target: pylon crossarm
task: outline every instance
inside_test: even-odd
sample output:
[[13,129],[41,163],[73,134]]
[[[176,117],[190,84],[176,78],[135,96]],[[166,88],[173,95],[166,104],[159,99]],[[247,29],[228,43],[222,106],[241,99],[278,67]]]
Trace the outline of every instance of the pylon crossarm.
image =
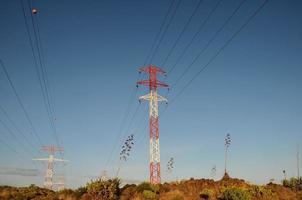
[[[147,94],[143,96],[139,97],[139,100],[143,100],[150,101],[150,100],[152,97],[150,92],[149,94]],[[157,94],[157,101],[163,101],[168,102],[168,100],[164,97],[160,95]]]
[[48,158],[35,158],[37,159],[33,159],[31,160],[38,161],[48,161],[50,159]]
[[53,185],[65,185],[65,183],[61,182],[57,182],[53,183]]
[[139,70],[139,72],[145,72],[150,73],[151,71],[162,74],[163,74],[167,73],[162,69],[153,65],[149,65],[149,66],[140,67]]
[[158,94],[157,95],[157,101],[163,101],[168,102],[168,100],[164,97]]
[[163,87],[168,87],[170,86],[158,80],[154,81],[146,80],[140,80],[142,81],[138,81],[137,84],[140,85],[145,85],[147,86],[152,85],[156,85],[158,88],[158,86]]
[[149,101],[151,98],[150,92],[149,94],[147,94],[143,96],[139,97],[139,100],[144,100]]
[[60,159],[56,158],[52,159],[57,162],[70,162],[68,160]]

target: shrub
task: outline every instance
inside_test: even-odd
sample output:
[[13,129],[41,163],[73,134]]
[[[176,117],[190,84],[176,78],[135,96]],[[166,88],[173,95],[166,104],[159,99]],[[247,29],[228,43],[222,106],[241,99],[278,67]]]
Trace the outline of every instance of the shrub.
[[87,194],[87,188],[85,187],[81,187],[77,189],[74,191],[76,197],[78,198],[85,194],[86,192]]
[[285,179],[283,180],[282,181],[282,185],[285,187],[290,187],[290,184],[289,180]]
[[272,191],[271,189],[266,188],[262,186],[252,186],[248,191],[250,195],[253,195],[251,196],[258,198],[256,199],[263,198],[270,198],[275,196],[275,195]]
[[282,182],[283,186],[288,187],[292,189],[302,190],[302,177],[297,178],[293,177],[291,178],[289,179],[291,180],[284,179],[286,180],[282,180]]
[[92,181],[92,182],[87,184],[87,191],[89,195],[91,195],[94,199],[107,200],[114,200],[118,198],[119,194],[119,186],[120,182],[119,179],[110,179],[105,181],[100,179],[96,181]]
[[155,192],[148,190],[144,190],[143,193],[144,198],[148,200],[155,200],[157,197]]
[[137,190],[138,192],[142,192],[146,190],[149,191],[151,191],[155,193],[158,193],[159,189],[159,185],[152,184],[148,182],[144,182],[142,183],[137,186]]
[[228,187],[223,189],[223,193],[221,197],[219,198],[222,200],[250,200],[250,196],[247,191],[244,190],[240,188],[232,187]]
[[214,198],[214,191],[210,189],[206,188],[202,190],[200,194],[200,198],[207,200]]

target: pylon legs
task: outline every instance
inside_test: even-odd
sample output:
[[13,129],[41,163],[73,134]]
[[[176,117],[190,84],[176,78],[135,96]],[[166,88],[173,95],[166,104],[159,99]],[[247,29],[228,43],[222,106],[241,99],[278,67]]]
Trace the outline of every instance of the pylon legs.
[[160,177],[161,177],[160,174],[160,163],[150,163],[150,182],[153,184],[159,184],[161,182]]
[[48,162],[48,167],[46,173],[44,181],[44,187],[48,189],[52,190],[53,182],[53,162],[51,161]]

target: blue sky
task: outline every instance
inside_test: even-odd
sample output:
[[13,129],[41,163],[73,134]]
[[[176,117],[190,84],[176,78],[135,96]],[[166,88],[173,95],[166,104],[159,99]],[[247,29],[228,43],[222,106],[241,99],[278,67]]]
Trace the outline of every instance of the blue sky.
[[[276,0],[268,3],[263,9],[191,85],[171,104],[160,118],[160,136],[162,171],[163,181],[196,177],[210,177],[211,169],[215,164],[217,168],[216,178],[222,177],[224,165],[224,135],[230,132],[232,139],[229,155],[229,172],[231,176],[243,178],[253,183],[264,183],[273,177],[277,182],[283,177],[282,170],[286,169],[288,176],[296,176],[296,145],[301,144],[302,138],[302,94],[301,64],[302,50],[302,25],[301,2],[297,0],[288,1]],[[166,13],[171,1],[116,1],[99,1],[95,0],[83,1],[33,0],[34,6],[38,8],[39,28],[49,83],[51,98],[55,112],[55,122],[59,138],[65,149],[64,158],[71,162],[64,167],[57,166],[57,174],[64,173],[69,187],[77,187],[88,181],[90,177],[98,176],[106,167],[109,176],[114,176],[117,168],[120,145],[114,152],[107,168],[106,163],[118,136],[120,144],[122,135],[136,134],[134,148],[127,162],[122,164],[120,175],[123,179],[134,180],[148,180],[148,154],[147,103],[139,104],[138,97],[147,93],[146,88],[139,87],[135,93],[135,98],[131,95],[136,86],[138,75],[137,69],[143,65]],[[20,0],[0,1],[0,55],[44,145],[55,144],[54,138],[44,104],[24,23]],[[165,66],[161,66],[170,49],[198,2],[197,0],[181,1],[178,11],[161,43],[152,63],[168,70],[173,65],[204,19],[217,2],[216,0],[204,0],[167,62]],[[247,19],[263,1],[259,0],[255,1],[247,0],[232,20],[178,84],[169,91],[159,90],[159,94],[166,95],[171,100],[182,88]],[[190,48],[171,74],[161,79],[170,84],[175,81],[219,28],[240,2],[239,0],[223,0]],[[2,69],[0,69],[0,104],[7,112],[18,127],[35,142],[35,150],[22,141],[33,152],[37,152],[40,148],[31,135],[31,129],[13,93]],[[0,124],[1,139],[21,154],[16,154],[1,143],[0,150],[0,165],[1,169],[14,168],[32,169],[36,167],[31,160],[33,155],[25,151]],[[40,175],[32,177],[1,173],[0,184],[18,185],[41,184],[45,166],[36,162]],[[171,156],[175,161],[175,168],[172,174],[166,173],[166,165]],[[131,106],[127,120],[122,124],[129,102]],[[0,119],[10,126],[4,114],[0,111]],[[131,118],[138,105],[138,113],[130,124]],[[165,109],[166,105],[162,104],[160,110]]]

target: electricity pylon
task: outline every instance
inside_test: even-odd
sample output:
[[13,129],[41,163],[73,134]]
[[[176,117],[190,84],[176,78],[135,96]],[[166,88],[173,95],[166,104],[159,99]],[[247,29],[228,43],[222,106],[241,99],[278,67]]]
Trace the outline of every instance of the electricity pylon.
[[150,93],[146,95],[140,97],[139,100],[145,100],[149,101],[149,115],[150,137],[150,183],[155,184],[159,184],[161,180],[160,169],[160,149],[159,142],[158,109],[158,101],[167,101],[167,99],[157,94],[157,87],[168,87],[168,85],[158,80],[157,79],[157,74],[165,74],[166,72],[160,68],[152,65],[144,67],[139,68],[139,73],[144,72],[149,74],[149,80],[144,80],[138,81],[137,84],[144,85],[149,87]]
[[54,166],[55,162],[65,162],[68,160],[59,159],[54,157],[55,152],[62,152],[65,150],[61,147],[51,146],[43,146],[41,150],[49,153],[49,157],[47,158],[37,158],[32,160],[41,161],[47,161],[48,163],[46,173],[44,179],[44,188],[46,188],[52,190],[53,188],[54,183],[53,182],[54,170]]
[[103,181],[106,181],[108,178],[107,174],[107,170],[102,170],[100,179]]
[[57,190],[59,191],[65,189],[66,183],[66,181],[64,177],[62,176],[63,177],[59,177],[57,182],[53,183],[53,185],[57,185]]

